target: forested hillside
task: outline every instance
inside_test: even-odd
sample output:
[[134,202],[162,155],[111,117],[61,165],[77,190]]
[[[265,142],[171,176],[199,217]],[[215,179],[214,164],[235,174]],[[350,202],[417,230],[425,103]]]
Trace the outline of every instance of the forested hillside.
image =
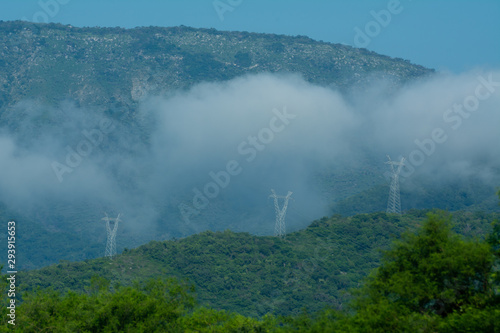
[[[204,275],[220,281],[224,287],[214,281],[212,290],[204,295],[211,295],[213,309],[196,305],[188,282],[179,283],[171,279],[172,273],[156,272],[156,280],[137,282],[132,286],[120,285],[117,274],[112,281],[105,278],[113,268],[125,275],[128,270],[134,269],[136,275],[147,270],[151,274],[154,267],[144,262],[145,257],[155,258],[151,262],[157,263],[171,257],[166,253],[175,251],[175,247],[156,243],[122,255],[114,261],[98,262],[79,265],[64,264],[41,271],[59,287],[72,286],[78,290],[65,293],[43,290],[26,294],[24,302],[17,310],[17,329],[24,332],[35,332],[42,328],[57,332],[91,331],[172,332],[198,331],[203,332],[288,332],[292,331],[309,332],[408,332],[496,332],[500,320],[500,281],[498,273],[500,238],[500,225],[497,221],[486,238],[479,239],[461,236],[452,231],[451,215],[439,212],[429,214],[425,220],[416,216],[405,216],[414,226],[391,244],[384,254],[379,266],[358,287],[354,298],[343,304],[322,304],[327,306],[321,312],[315,304],[322,300],[320,295],[309,298],[300,289],[315,289],[309,283],[313,280],[318,284],[331,284],[340,282],[335,270],[341,268],[348,272],[339,271],[341,275],[352,273],[368,255],[358,247],[356,252],[362,260],[346,259],[352,266],[320,269],[314,269],[314,257],[309,257],[310,269],[300,275],[310,274],[312,278],[299,278],[296,274],[278,287],[271,303],[262,296],[267,293],[266,286],[254,274],[254,280],[245,279],[255,271],[251,264],[243,262],[247,256],[256,253],[249,244],[254,243],[262,258],[282,258],[277,264],[256,261],[253,265],[274,266],[266,280],[280,280],[280,264],[292,264],[295,250],[276,242],[275,251],[270,248],[271,240],[257,242],[244,235],[235,239],[238,243],[230,247],[232,235],[222,232],[223,242],[218,243],[211,234],[189,237],[203,249],[203,253],[189,257],[179,252],[174,253],[185,262],[187,276],[196,276],[196,258],[204,264]],[[236,302],[245,302],[245,296],[272,306],[256,316],[246,317],[236,313],[218,310],[217,302],[225,303],[229,309],[243,309]],[[292,235],[286,242],[293,243],[299,238],[318,238],[321,228],[339,230],[335,225],[338,219],[315,222],[305,233]],[[238,261],[238,272],[226,270],[210,257],[217,252],[226,253],[226,262]],[[237,293],[231,298],[224,290],[235,290],[235,283],[252,285],[252,290]],[[93,276],[83,289],[79,281],[70,280],[76,273],[85,276],[90,269]],[[144,265],[138,267],[123,259],[133,255],[142,255]],[[293,316],[277,317],[272,314],[291,307]],[[327,258],[318,265],[330,264],[328,251],[322,252],[317,247],[314,252]],[[351,224],[350,232],[343,236],[347,242],[357,231]],[[4,331],[7,325],[6,306],[2,306]],[[42,275],[32,273],[30,279],[38,284]],[[294,299],[287,299],[288,288],[294,288]],[[383,227],[375,228],[375,238],[380,238]],[[361,225],[366,216],[360,216],[354,223]],[[331,290],[325,290],[324,296],[335,295]],[[287,256],[272,256],[273,252],[280,252]],[[195,237],[211,241],[207,245]],[[300,314],[299,308],[309,309]],[[391,223],[399,224],[396,217]],[[202,285],[197,291],[204,293]]]
[[344,45],[319,42],[304,36],[289,37],[281,35],[218,31],[214,29],[197,29],[183,26],[170,28],[150,27],[132,29],[112,28],[80,28],[57,24],[36,24],[17,21],[0,23],[0,83],[3,87],[0,97],[0,106],[4,110],[25,99],[35,99],[53,104],[68,98],[75,100],[82,106],[97,106],[111,112],[130,114],[132,118],[140,101],[148,96],[191,86],[199,82],[228,80],[244,74],[265,72],[300,73],[310,82],[344,87],[367,81],[370,75],[376,73],[401,83],[423,75],[429,74],[433,71],[401,59],[396,59]]
[[[110,281],[114,284],[129,285],[135,280],[143,281],[161,276],[186,279],[195,286],[198,301],[203,305],[235,312],[249,316],[261,316],[268,312],[278,315],[298,315],[304,307],[313,312],[321,310],[325,306],[341,310],[351,298],[350,289],[358,286],[371,270],[379,266],[382,250],[387,250],[392,241],[399,239],[404,232],[416,230],[424,222],[427,211],[416,210],[402,216],[382,213],[364,214],[348,217],[336,216],[315,221],[307,229],[288,234],[285,240],[268,236],[254,236],[247,233],[221,232],[205,232],[177,240],[151,242],[136,249],[126,250],[112,260],[105,258],[75,262],[61,261],[59,264],[19,274],[19,280],[23,289],[28,290],[50,287],[60,291],[68,290],[85,291],[93,276],[97,275]],[[481,239],[491,231],[491,223],[499,214],[468,213],[454,212],[454,230],[469,239]]]

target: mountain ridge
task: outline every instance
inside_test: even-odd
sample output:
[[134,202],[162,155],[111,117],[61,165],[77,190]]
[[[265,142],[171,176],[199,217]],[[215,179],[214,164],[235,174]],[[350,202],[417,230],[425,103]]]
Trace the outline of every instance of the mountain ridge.
[[[80,28],[58,24],[37,24],[15,21],[11,22],[0,22],[0,45],[5,45],[0,52],[0,79],[4,89],[0,99],[1,105],[11,106],[23,99],[38,98],[52,103],[61,99],[61,95],[77,101],[82,105],[98,105],[129,110],[147,95],[164,93],[173,89],[182,89],[203,81],[227,80],[246,73],[271,72],[290,72],[301,73],[307,81],[319,84],[346,87],[367,79],[368,74],[376,72],[401,83],[413,78],[431,73],[434,71],[398,58],[393,58],[363,49],[357,49],[346,45],[321,42],[302,36],[291,36],[257,33],[218,31],[214,29],[200,29],[181,26],[168,28],[144,27],[131,29],[115,28]],[[56,97],[52,90],[58,91]]]

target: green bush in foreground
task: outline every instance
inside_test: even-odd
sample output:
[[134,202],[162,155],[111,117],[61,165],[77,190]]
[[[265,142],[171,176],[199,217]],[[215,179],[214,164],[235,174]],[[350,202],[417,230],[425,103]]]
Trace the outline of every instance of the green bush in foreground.
[[23,332],[39,332],[41,328],[51,332],[151,332],[182,331],[177,320],[193,307],[194,301],[189,288],[172,280],[161,281],[157,280],[151,281],[144,285],[137,285],[126,287],[118,287],[112,292],[101,279],[95,278],[91,287],[87,293],[79,293],[70,292],[64,295],[53,291],[40,291],[27,295],[24,302],[17,308],[16,328]]

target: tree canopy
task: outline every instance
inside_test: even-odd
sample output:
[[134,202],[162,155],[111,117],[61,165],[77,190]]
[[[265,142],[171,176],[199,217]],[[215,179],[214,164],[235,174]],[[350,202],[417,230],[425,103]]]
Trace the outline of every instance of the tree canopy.
[[[350,306],[343,311],[328,309],[315,314],[304,313],[295,316],[279,317],[268,315],[260,318],[248,317],[232,312],[196,306],[193,287],[188,283],[172,279],[152,280],[127,286],[112,285],[106,279],[94,276],[84,292],[60,292],[47,289],[42,289],[26,294],[21,305],[17,307],[15,330],[22,332],[37,332],[42,329],[58,332],[248,332],[424,332],[495,332],[500,322],[500,280],[499,276],[500,248],[500,226],[498,222],[493,223],[493,231],[485,240],[465,238],[452,231],[452,223],[449,214],[443,213],[430,213],[417,231],[404,233],[384,254],[381,264],[367,279],[362,287],[355,291],[356,296]],[[2,324],[0,331],[8,331],[6,307],[2,306]]]

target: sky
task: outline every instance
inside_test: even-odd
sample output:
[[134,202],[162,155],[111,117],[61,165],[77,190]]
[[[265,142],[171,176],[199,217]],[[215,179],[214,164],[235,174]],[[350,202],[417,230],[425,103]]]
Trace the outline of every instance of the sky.
[[144,0],[140,1],[126,0],[0,0],[0,20],[26,20],[34,22],[53,22],[78,26],[97,26],[133,28],[139,26],[177,26],[182,25],[200,28],[214,28],[220,30],[256,32],[307,36],[317,40],[363,47],[381,54],[406,59],[414,63],[445,72],[459,73],[480,68],[491,69],[500,67],[500,0],[473,1],[455,0],[451,1],[437,0],[432,1],[418,0],[299,1],[295,0],[163,0]]

